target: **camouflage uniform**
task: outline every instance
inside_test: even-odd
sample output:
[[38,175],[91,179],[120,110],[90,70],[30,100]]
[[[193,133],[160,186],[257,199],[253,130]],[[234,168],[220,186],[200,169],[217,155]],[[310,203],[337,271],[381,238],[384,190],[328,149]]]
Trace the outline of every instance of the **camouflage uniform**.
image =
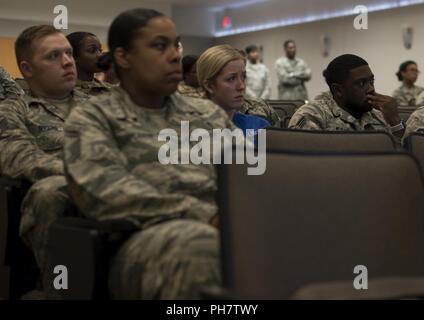
[[23,90],[21,89],[8,73],[4,69],[0,67],[0,101],[2,101],[8,98],[16,98],[24,94]]
[[417,96],[416,101],[416,105],[419,106],[424,106],[424,91],[423,91]]
[[309,103],[304,105],[297,110],[291,119],[289,124],[289,128],[294,129],[313,130],[336,131],[385,131],[390,133],[390,129],[380,112],[373,109],[369,112],[363,114],[361,118],[357,119],[343,109],[339,107],[333,98],[331,92],[325,92],[315,98],[315,100]]
[[246,72],[247,76],[246,81],[246,93],[247,97],[252,98],[269,99],[271,94],[271,84],[269,72],[268,68],[264,64],[260,63],[253,64],[247,61],[246,68]]
[[305,86],[305,82],[311,80],[311,71],[310,69],[303,60],[298,58],[290,59],[286,57],[280,57],[275,63],[275,68],[277,73],[279,97],[280,100],[308,100],[307,90]]
[[64,122],[69,112],[69,108],[76,102],[84,100],[86,96],[82,93],[75,91],[69,101],[59,107],[44,99],[25,95],[16,100],[5,101],[0,107],[0,174],[16,179],[27,180],[34,183],[23,200],[20,234],[33,251],[42,274],[47,266],[46,255],[47,232],[50,225],[56,218],[63,215],[69,203],[64,174],[62,154],[64,137],[63,132]]
[[183,82],[180,82],[178,86],[177,90],[181,95],[189,97],[200,98],[205,98],[206,96],[205,92],[204,91],[201,87],[197,88],[191,87],[193,86],[188,85]]
[[28,84],[24,78],[16,78],[15,80],[16,82],[26,95],[31,95],[31,91]]
[[399,105],[404,106],[411,106],[418,105],[418,101],[417,97],[422,93],[424,92],[424,88],[415,85],[411,88],[407,88],[404,84],[394,91],[392,96],[398,101]]
[[[216,175],[214,166],[205,164],[198,165],[188,164],[162,165],[158,160],[158,153],[164,142],[158,141],[159,132],[166,128],[175,129],[181,141],[180,130],[182,120],[190,121],[190,131],[204,127],[210,134],[212,129],[227,128],[233,129],[234,125],[222,109],[205,99],[187,98],[176,93],[167,98],[164,109],[143,108],[133,103],[129,96],[122,88],[118,87],[103,95],[91,99],[73,110],[65,125],[65,164],[71,196],[82,213],[91,218],[100,220],[111,219],[127,219],[142,231],[136,232],[119,250],[112,263],[110,275],[110,288],[113,298],[151,299],[199,298],[199,287],[220,284],[218,241],[218,232],[208,223],[218,211],[214,199],[216,188]],[[191,147],[197,142],[190,142]]]
[[92,81],[85,81],[78,79],[76,84],[76,88],[88,95],[93,96],[98,95],[105,92],[110,89],[112,85],[94,78]]
[[240,111],[242,113],[255,116],[262,117],[270,122],[271,126],[276,127],[280,127],[280,119],[278,115],[274,109],[268,104],[264,100],[253,98],[249,98],[244,97],[244,102]]
[[411,114],[406,123],[406,129],[404,135],[404,139],[414,132],[424,133],[424,107],[420,107]]

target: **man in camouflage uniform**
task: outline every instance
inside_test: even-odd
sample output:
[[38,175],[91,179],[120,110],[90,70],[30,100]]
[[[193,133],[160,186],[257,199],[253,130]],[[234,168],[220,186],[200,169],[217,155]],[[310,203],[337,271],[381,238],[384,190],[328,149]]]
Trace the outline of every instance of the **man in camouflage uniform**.
[[308,100],[307,90],[305,86],[305,82],[311,80],[311,70],[302,59],[296,57],[296,45],[293,40],[289,40],[284,43],[284,48],[286,55],[285,57],[280,57],[275,63],[275,69],[277,73],[278,85],[279,99],[284,100]]
[[6,70],[0,67],[0,102],[8,98],[16,98],[20,96],[24,93],[22,89],[17,84],[7,72]]
[[63,215],[69,203],[64,172],[62,155],[64,122],[73,106],[78,102],[85,100],[87,96],[77,91],[73,91],[76,81],[76,70],[71,48],[66,38],[62,33],[51,26],[44,25],[31,27],[22,32],[16,41],[15,48],[17,60],[22,73],[31,90],[31,95],[25,95],[16,100],[5,101],[0,107],[0,174],[16,179],[27,180],[33,184],[26,196],[22,206],[21,235],[34,253],[42,274],[45,274],[47,265],[46,244],[48,237],[47,233],[49,225],[59,216]]
[[246,48],[247,59],[246,68],[246,96],[250,98],[259,98],[265,100],[270,98],[271,92],[271,84],[269,72],[268,68],[263,64],[259,60],[259,51],[257,45],[251,45]]
[[330,91],[319,95],[315,100],[300,107],[290,120],[289,128],[309,130],[340,131],[387,131],[399,138],[403,135],[404,127],[398,113],[396,100],[390,97],[377,94],[374,89],[374,77],[366,61],[354,55],[343,55],[334,59],[328,66],[324,73]]
[[[223,110],[206,99],[187,98],[177,94],[171,95],[162,109],[144,108],[135,104],[125,90],[119,87],[111,89],[111,92],[91,99],[73,110],[65,125],[65,164],[69,182],[69,190],[81,212],[93,219],[126,219],[143,231],[135,233],[120,249],[112,264],[110,282],[113,298],[171,299],[200,297],[192,291],[198,286],[216,285],[220,282],[217,231],[208,224],[217,212],[214,196],[217,188],[214,165],[173,164],[165,165],[158,162],[158,153],[164,143],[157,140],[161,129],[174,129],[178,134],[181,146],[180,125],[183,120],[189,121],[190,133],[197,128],[204,128],[212,135],[212,129],[235,128]],[[190,141],[190,147],[197,143]]]

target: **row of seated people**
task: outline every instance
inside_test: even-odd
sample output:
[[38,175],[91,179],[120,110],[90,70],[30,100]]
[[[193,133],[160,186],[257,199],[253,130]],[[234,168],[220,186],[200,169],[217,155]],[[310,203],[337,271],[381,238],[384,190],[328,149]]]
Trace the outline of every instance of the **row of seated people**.
[[[199,99],[175,93],[181,78],[179,39],[174,23],[161,13],[148,9],[133,9],[122,13],[111,24],[107,40],[121,85],[107,88],[93,97],[75,88],[77,72],[84,75],[83,66],[76,67],[74,62],[83,56],[78,50],[73,51],[69,40],[60,31],[48,26],[29,27],[18,37],[15,47],[18,65],[32,93],[5,100],[0,106],[0,175],[26,180],[32,184],[22,204],[21,235],[34,254],[42,275],[43,289],[48,298],[57,296],[53,287],[53,272],[46,249],[50,226],[56,219],[67,214],[67,208],[75,206],[77,215],[96,220],[126,219],[139,231],[125,242],[114,257],[110,267],[109,286],[111,298],[153,299],[198,298],[203,288],[221,285],[217,224],[219,220],[214,196],[217,189],[215,170],[213,164],[163,165],[157,160],[161,144],[158,140],[158,132],[166,127],[180,132],[181,121],[190,121],[190,132],[203,127],[211,134],[213,129],[258,129],[279,125],[278,115],[264,101],[244,99],[245,60],[238,50],[226,45],[213,47],[205,51],[196,63],[198,79],[205,94]],[[341,55],[328,65],[324,75],[331,91],[298,109],[289,124],[291,128],[314,130],[338,130],[347,131],[384,130],[401,141],[406,126],[400,120],[396,100],[376,93],[373,85],[374,77],[366,61],[354,55]],[[419,109],[408,125],[408,132],[421,130]],[[93,81],[94,70],[80,81]],[[76,43],[84,43],[84,35]]]

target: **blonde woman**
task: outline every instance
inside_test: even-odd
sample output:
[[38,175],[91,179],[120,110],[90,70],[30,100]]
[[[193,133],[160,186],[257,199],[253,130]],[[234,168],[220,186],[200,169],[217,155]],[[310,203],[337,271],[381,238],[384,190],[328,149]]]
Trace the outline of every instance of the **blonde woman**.
[[199,82],[205,91],[206,97],[224,109],[234,124],[246,133],[246,129],[252,129],[256,132],[259,129],[271,126],[268,121],[260,117],[244,114],[240,112],[244,102],[244,96],[246,88],[245,82],[246,78],[246,65],[245,60],[238,50],[228,45],[218,45],[210,48],[203,53],[197,62],[197,74]]

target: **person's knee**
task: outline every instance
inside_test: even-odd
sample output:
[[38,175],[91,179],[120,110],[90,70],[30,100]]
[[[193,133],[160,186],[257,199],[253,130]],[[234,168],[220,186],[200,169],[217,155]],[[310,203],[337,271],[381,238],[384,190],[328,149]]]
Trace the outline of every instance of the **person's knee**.
[[25,197],[22,203],[21,212],[22,214],[20,230],[21,235],[25,234],[38,223],[45,225],[63,215],[66,209],[69,205],[69,198],[66,187],[66,179],[62,176],[53,176],[41,180],[32,185]]

